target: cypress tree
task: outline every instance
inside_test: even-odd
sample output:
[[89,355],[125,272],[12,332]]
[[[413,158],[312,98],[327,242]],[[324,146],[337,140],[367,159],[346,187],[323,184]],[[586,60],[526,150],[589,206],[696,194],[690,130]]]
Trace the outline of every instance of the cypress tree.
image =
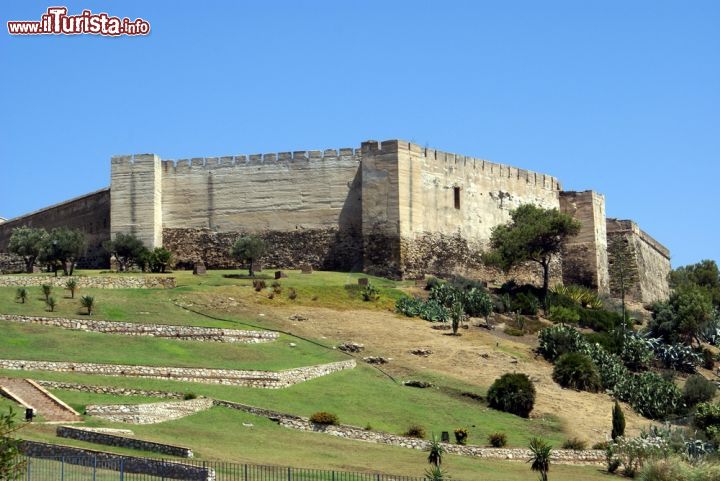
[[625,431],[625,418],[620,406],[616,399],[614,406],[612,410],[612,431],[611,436],[614,441],[618,437],[623,436]]

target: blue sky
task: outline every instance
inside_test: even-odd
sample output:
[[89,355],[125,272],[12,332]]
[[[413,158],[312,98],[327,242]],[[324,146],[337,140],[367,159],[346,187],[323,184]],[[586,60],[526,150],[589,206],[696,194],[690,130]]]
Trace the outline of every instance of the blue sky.
[[[720,173],[720,1],[618,1],[332,2],[180,2],[42,2],[22,0],[2,3],[0,154],[0,216],[11,217],[109,185],[109,158],[112,154],[154,152],[165,159],[358,146],[362,140],[401,138],[443,150],[481,157],[557,176],[568,190],[594,189],[606,195],[608,216],[631,219],[671,249],[675,267],[709,257],[720,261],[720,225],[716,208]],[[85,8],[118,16],[149,19],[153,32],[148,37],[42,36],[8,36],[6,20],[34,20],[54,4],[67,5],[72,15]]]

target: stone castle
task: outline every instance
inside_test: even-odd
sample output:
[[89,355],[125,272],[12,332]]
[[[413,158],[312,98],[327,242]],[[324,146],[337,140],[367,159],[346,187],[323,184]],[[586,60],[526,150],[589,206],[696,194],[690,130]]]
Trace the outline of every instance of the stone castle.
[[[640,279],[631,296],[644,303],[668,296],[667,274],[670,270],[670,251],[640,229],[634,221],[606,219],[604,197],[594,191],[565,192],[555,177],[478,159],[431,149],[401,140],[363,142],[358,149],[302,151],[163,161],[154,153],[111,157],[111,187],[0,223],[0,252],[5,250],[12,228],[23,225],[50,228],[63,225],[82,229],[89,240],[83,264],[100,268],[109,264],[101,243],[120,232],[136,234],[148,247],[164,246],[173,252],[179,267],[188,267],[201,260],[210,268],[234,267],[235,263],[228,255],[229,247],[240,234],[253,233],[266,238],[269,248],[262,264],[285,269],[307,263],[318,269],[364,271],[385,276],[409,278],[425,274],[463,274],[501,283],[503,276],[484,267],[478,257],[487,244],[493,227],[508,220],[510,210],[524,203],[560,209],[582,222],[582,232],[566,244],[561,261],[553,268],[553,280],[585,285],[607,294],[610,287],[607,239],[619,235],[632,245]],[[537,281],[540,272],[531,265],[510,274],[522,281]]]

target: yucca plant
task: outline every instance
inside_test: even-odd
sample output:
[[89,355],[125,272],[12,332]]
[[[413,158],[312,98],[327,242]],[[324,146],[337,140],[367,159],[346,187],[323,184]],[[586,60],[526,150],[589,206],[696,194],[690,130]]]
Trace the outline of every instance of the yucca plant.
[[529,448],[532,454],[528,462],[531,462],[531,470],[540,473],[540,481],[548,481],[548,473],[550,465],[552,446],[547,443],[543,440],[539,438],[532,438],[529,445]]
[[74,299],[75,292],[77,289],[78,285],[76,280],[74,279],[70,279],[65,283],[65,288],[70,291],[71,295],[71,298]]
[[54,310],[57,304],[55,298],[51,296],[48,298],[46,303],[48,307],[50,312],[54,312]]
[[16,292],[16,300],[20,300],[20,303],[25,303],[28,297],[28,292],[26,288],[18,288]]
[[46,304],[52,292],[52,286],[45,284],[44,283],[41,287],[43,294],[45,298]]
[[94,297],[86,295],[81,297],[81,306],[87,309],[87,314],[91,316],[95,305]]
[[433,466],[438,467],[442,464],[442,457],[445,453],[445,449],[438,438],[433,434],[429,443],[429,447],[428,448],[429,452],[428,457],[428,463],[432,464]]
[[438,466],[433,466],[425,471],[425,481],[447,481],[452,480],[450,476]]

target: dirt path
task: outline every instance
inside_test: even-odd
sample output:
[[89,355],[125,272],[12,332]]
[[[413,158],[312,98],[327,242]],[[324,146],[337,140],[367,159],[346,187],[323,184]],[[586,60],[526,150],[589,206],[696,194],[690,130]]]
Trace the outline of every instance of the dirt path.
[[[326,338],[363,343],[366,347],[365,355],[380,355],[394,360],[382,368],[394,375],[408,376],[414,373],[432,371],[486,388],[500,375],[507,372],[524,372],[535,382],[538,394],[532,417],[557,416],[562,420],[569,435],[582,437],[594,443],[610,434],[612,401],[610,396],[563,389],[552,380],[552,365],[534,355],[527,339],[517,342],[478,327],[461,330],[462,337],[449,336],[446,331],[432,330],[432,324],[422,320],[398,316],[393,313],[364,310],[338,311],[324,308],[302,307],[292,309],[284,308],[272,309],[272,314],[282,320],[289,330],[300,335],[315,338]],[[634,435],[651,422],[634,413],[628,406],[624,405],[628,435]],[[417,347],[429,348],[434,353],[426,358],[413,355],[408,351]],[[299,312],[307,317],[307,321],[289,321],[288,316]]]

